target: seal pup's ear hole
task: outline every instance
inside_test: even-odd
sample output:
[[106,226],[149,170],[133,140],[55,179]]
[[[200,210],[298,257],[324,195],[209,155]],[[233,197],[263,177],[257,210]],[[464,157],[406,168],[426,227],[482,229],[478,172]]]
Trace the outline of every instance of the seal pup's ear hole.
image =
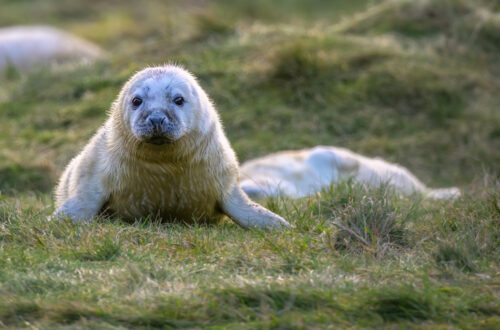
[[133,106],[137,108],[138,107],[139,107],[143,102],[142,98],[141,98],[137,96],[133,98],[131,102]]

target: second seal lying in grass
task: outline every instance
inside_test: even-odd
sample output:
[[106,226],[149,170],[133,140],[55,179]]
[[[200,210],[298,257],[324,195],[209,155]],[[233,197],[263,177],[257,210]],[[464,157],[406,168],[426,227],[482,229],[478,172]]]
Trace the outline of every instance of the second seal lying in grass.
[[0,71],[2,71],[10,66],[21,72],[26,72],[36,67],[51,64],[90,62],[103,56],[104,52],[97,46],[87,41],[55,28],[47,26],[14,26],[8,27],[0,28]]
[[346,149],[327,146],[318,146],[313,148],[293,151],[283,151],[245,162],[241,167],[242,189],[252,197],[286,196],[294,198],[299,198],[314,194],[324,188],[343,180],[349,180],[372,187],[377,187],[382,184],[387,186],[399,194],[410,195],[416,193],[422,194],[428,198],[439,199],[451,199],[460,196],[460,191],[457,187],[436,189],[428,188],[409,171],[404,167],[390,163],[378,158],[369,158],[355,153]]
[[126,83],[112,107],[109,118],[78,156],[73,159],[63,173],[56,189],[56,216],[68,216],[75,220],[88,220],[105,210],[126,219],[134,219],[150,216],[158,216],[164,219],[175,218],[183,221],[216,220],[225,214],[241,226],[268,227],[285,227],[289,224],[277,215],[250,201],[238,185],[239,168],[236,157],[222,129],[218,115],[206,94],[191,74],[175,65],[145,69],[135,75]]

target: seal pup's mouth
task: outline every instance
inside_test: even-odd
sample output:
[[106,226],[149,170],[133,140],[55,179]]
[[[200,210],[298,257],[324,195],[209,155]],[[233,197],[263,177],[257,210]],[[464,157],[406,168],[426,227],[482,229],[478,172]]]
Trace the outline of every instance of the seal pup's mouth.
[[174,142],[175,141],[164,136],[153,136],[143,141],[149,144],[160,145],[166,144],[170,144]]

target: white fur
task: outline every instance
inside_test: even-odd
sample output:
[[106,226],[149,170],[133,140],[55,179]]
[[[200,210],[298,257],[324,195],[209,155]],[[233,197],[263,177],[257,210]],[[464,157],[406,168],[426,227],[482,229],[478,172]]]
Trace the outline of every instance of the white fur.
[[0,28],[0,72],[10,65],[21,71],[26,71],[36,65],[58,62],[62,62],[80,60],[88,61],[97,58],[103,54],[99,48],[91,43],[80,38],[71,35],[65,32],[51,27],[43,26],[13,26],[15,27]]
[[459,188],[429,189],[404,167],[390,163],[378,158],[368,158],[342,148],[323,146],[318,146],[314,148],[295,151],[286,151],[273,154],[246,162],[241,165],[241,188],[251,196],[273,196],[282,195],[294,198],[304,197],[313,194],[334,183],[351,178],[356,182],[372,187],[376,187],[382,184],[386,184],[400,194],[409,195],[415,193],[425,194],[428,198],[449,199],[460,195]]
[[[182,68],[168,65],[163,67],[148,68],[136,74],[126,83],[112,107],[109,118],[78,156],[73,159],[63,173],[56,189],[56,216],[68,216],[75,220],[89,220],[104,209],[123,218],[134,219],[150,216],[158,216],[167,220],[172,217],[183,221],[216,220],[225,214],[242,226],[267,227],[288,226],[287,222],[277,215],[250,201],[238,186],[239,167],[236,157],[224,133],[216,110],[193,76]],[[156,145],[144,142],[143,137],[148,131],[141,116],[155,112],[168,114],[170,119],[175,120],[171,143]],[[145,100],[141,106],[133,108],[131,100],[139,95]],[[180,107],[172,101],[176,95],[182,95],[186,102]]]

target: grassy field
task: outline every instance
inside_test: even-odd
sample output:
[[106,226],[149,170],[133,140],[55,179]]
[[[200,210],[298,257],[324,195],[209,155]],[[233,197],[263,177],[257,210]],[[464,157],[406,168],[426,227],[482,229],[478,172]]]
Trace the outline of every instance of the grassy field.
[[[38,70],[27,75],[10,70],[0,77],[0,327],[69,328],[152,328],[156,327],[219,328],[324,328],[405,327],[492,329],[500,326],[500,0],[354,1],[155,1],[112,1],[0,0],[0,25],[50,23],[95,42],[108,52],[107,58],[90,66]],[[229,221],[219,226],[188,226],[181,224],[160,224],[148,219],[132,224],[101,218],[89,225],[46,221],[53,209],[52,190],[60,172],[105,119],[107,109],[128,77],[143,66],[177,62],[196,74],[218,108],[228,136],[241,161],[278,150],[308,147],[320,144],[342,146],[370,156],[379,156],[406,166],[431,187],[458,185],[465,194],[455,201],[439,202],[393,196],[384,187],[369,189],[347,182],[301,200],[271,199],[260,201],[295,225],[293,230],[276,232],[241,229]]]

